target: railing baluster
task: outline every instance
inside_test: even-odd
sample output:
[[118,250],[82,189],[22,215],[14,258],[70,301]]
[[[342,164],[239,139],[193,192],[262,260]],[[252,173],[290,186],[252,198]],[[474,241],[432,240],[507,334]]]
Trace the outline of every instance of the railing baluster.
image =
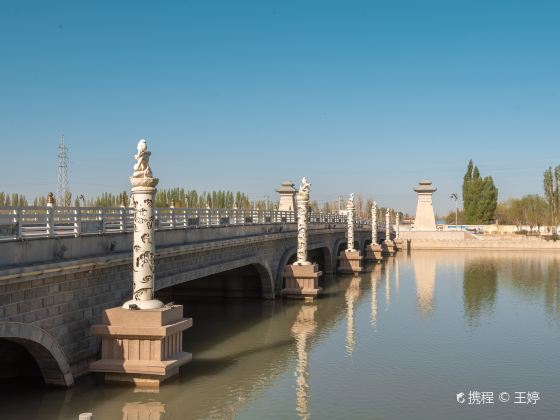
[[74,210],[74,236],[78,238],[81,234],[81,210],[78,208]]

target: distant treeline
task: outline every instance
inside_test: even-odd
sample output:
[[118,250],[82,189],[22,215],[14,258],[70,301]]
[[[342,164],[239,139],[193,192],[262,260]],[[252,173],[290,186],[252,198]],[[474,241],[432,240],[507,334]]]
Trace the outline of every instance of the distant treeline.
[[[156,207],[170,207],[173,203],[176,207],[205,208],[208,206],[211,208],[234,208],[235,205],[240,209],[272,209],[278,204],[269,200],[257,200],[251,201],[246,193],[222,190],[206,192],[199,192],[196,190],[187,190],[183,188],[174,188],[170,189],[159,189],[156,193],[155,201]],[[129,205],[129,195],[127,190],[117,194],[104,192],[95,197],[85,197],[81,195],[73,198],[73,203],[75,207],[120,207],[122,204]],[[30,205],[28,199],[22,194],[15,193],[11,194],[0,192],[0,206],[26,206]],[[47,196],[41,196],[34,199],[32,203],[33,206],[46,206],[47,202]],[[72,197],[70,193],[68,202],[72,202]]]
[[[169,207],[173,204],[178,208],[229,208],[267,210],[274,210],[278,208],[278,201],[264,200],[250,200],[247,194],[240,192],[235,192],[223,190],[197,192],[197,190],[187,190],[183,188],[173,188],[169,189],[157,189],[155,200],[156,207]],[[83,196],[73,197],[69,192],[68,203],[73,201],[74,207],[118,207],[124,204],[129,206],[129,194],[126,190],[117,194],[104,192],[95,197],[87,197]],[[310,201],[309,206],[311,211],[328,213],[346,210],[346,199],[340,201],[336,200],[330,202],[326,201],[320,206],[316,200]],[[364,200],[362,194],[358,194],[355,200],[356,212],[356,217],[362,219],[369,219],[371,215],[371,207],[374,201],[370,199]],[[0,191],[0,206],[28,206],[29,202],[23,194],[7,194]],[[32,206],[47,206],[47,196],[34,198]],[[385,223],[386,207],[378,207],[378,223]],[[391,210],[391,218],[394,222],[394,212]]]

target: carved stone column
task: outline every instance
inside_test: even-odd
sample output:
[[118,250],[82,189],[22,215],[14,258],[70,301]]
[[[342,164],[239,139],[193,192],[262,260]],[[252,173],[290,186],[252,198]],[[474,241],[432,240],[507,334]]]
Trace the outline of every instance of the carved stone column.
[[394,255],[396,251],[394,242],[390,239],[391,232],[390,221],[390,210],[391,209],[387,208],[385,217],[386,221],[386,238],[383,242],[382,249],[382,254],[386,256],[392,256]]
[[403,241],[400,237],[400,215],[398,211],[395,214],[395,240],[394,240],[396,252],[402,250],[403,246]]
[[156,186],[159,180],[150,176],[135,177],[131,177],[134,214],[133,255],[133,298],[125,303],[122,307],[128,309],[131,305],[135,305],[141,309],[150,309],[161,308],[164,304],[160,301],[154,299],[155,243],[155,229],[154,198],[156,190]]
[[298,228],[297,245],[297,258],[296,265],[312,265],[307,259],[308,231],[308,211],[307,211],[309,200],[309,195],[310,184],[307,184],[309,186],[306,191],[306,179],[303,178],[301,187],[297,195],[297,224]]
[[362,256],[359,250],[354,249],[354,210],[355,210],[353,193],[351,193],[347,205],[347,249],[341,252],[338,259],[339,263],[338,272],[341,273],[355,274],[361,272],[363,269],[361,265]]
[[281,292],[282,295],[292,298],[303,298],[307,300],[313,300],[321,290],[318,286],[318,280],[322,273],[318,268],[318,264],[313,264],[308,261],[307,247],[308,213],[307,209],[309,200],[310,185],[304,177],[301,186],[297,196],[297,222],[298,226],[297,247],[297,260],[293,264],[285,267],[284,272],[285,287]]
[[132,188],[132,202],[134,210],[133,261],[133,298],[120,307],[104,310],[102,324],[91,326],[91,334],[102,338],[102,350],[101,359],[90,364],[90,371],[104,373],[106,381],[129,382],[141,387],[157,387],[163,381],[178,374],[179,367],[191,360],[193,355],[182,351],[182,332],[192,326],[192,319],[184,319],[182,305],[165,305],[154,297],[155,224],[154,207],[154,196],[158,179],[153,177],[148,163],[150,156],[145,139],[138,142],[137,162],[134,166],[134,173],[131,178]]
[[370,245],[366,250],[366,254],[364,258],[367,261],[377,262],[382,260],[382,250],[381,246],[377,242],[377,230],[378,226],[377,221],[377,204],[374,200],[371,210],[372,237],[372,241]]
[[376,201],[374,201],[371,210],[371,215],[372,235],[372,243],[377,243],[377,205]]
[[350,251],[354,250],[354,220],[355,212],[354,197],[352,192],[349,199],[347,203],[347,250]]

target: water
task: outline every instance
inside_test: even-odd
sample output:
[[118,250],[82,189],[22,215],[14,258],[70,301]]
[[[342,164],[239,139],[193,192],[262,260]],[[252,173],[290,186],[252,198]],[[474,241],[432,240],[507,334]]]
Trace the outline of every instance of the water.
[[[192,418],[285,419],[309,418],[326,419],[556,419],[560,417],[560,257],[552,253],[472,252],[417,252],[410,256],[402,254],[358,277],[344,276],[325,280],[325,295],[316,303],[246,300],[186,302],[186,315],[194,317],[195,327],[185,334],[185,349],[194,355],[194,361],[183,368],[179,379],[163,386],[158,393],[134,392],[132,388],[100,384],[91,376],[69,391],[32,388],[4,390],[0,399],[0,419],[77,419],[78,412],[93,411],[95,419],[188,419]],[[468,391],[494,392],[494,404],[468,405]],[[539,391],[540,400],[535,404],[515,404],[515,392]],[[497,395],[507,391],[512,399],[506,403],[500,402]],[[456,394],[466,392],[464,405],[456,402]]]

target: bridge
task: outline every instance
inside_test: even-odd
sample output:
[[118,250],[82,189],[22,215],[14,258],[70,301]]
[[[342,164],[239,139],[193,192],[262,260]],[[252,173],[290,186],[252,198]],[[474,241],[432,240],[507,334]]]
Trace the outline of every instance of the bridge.
[[[133,217],[132,210],[125,207],[113,208],[0,207],[0,372],[9,377],[21,375],[20,367],[36,363],[46,384],[71,386],[75,378],[87,372],[88,363],[99,353],[100,340],[89,333],[90,326],[99,323],[104,309],[122,305],[131,295],[132,275],[131,264]],[[296,214],[292,212],[227,209],[190,209],[160,208],[155,210],[156,244],[156,296],[168,302],[177,297],[204,296],[276,298],[283,286],[283,267],[295,260],[297,239]],[[309,213],[309,259],[327,274],[335,272],[338,253],[346,246],[346,217],[339,214]],[[364,251],[371,240],[371,226],[368,221],[356,220],[354,248]],[[379,229],[378,240],[385,237],[384,229]]]

